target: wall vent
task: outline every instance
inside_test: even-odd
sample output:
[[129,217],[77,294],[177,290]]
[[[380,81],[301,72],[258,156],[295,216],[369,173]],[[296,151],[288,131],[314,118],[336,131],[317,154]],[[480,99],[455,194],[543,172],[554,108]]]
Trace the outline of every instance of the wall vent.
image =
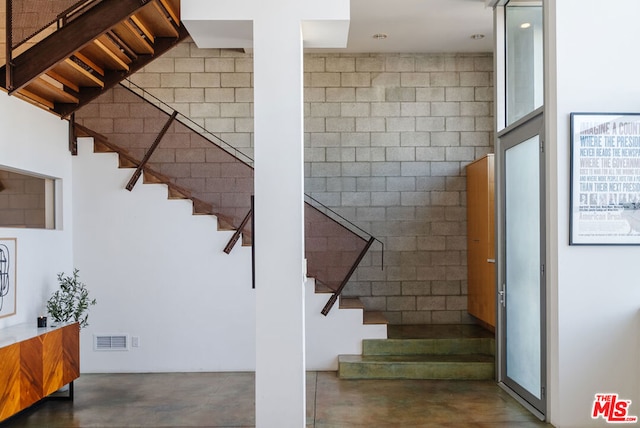
[[94,351],[129,351],[129,335],[125,334],[115,334],[113,335],[94,335]]

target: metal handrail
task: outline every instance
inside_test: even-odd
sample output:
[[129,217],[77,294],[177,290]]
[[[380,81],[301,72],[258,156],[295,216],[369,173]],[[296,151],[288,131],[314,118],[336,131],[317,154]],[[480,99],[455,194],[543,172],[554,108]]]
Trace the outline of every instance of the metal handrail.
[[[352,265],[346,276],[342,280],[339,286],[334,292],[320,313],[326,316],[334,305],[340,295],[360,263],[374,242],[379,242],[382,248],[381,257],[381,269],[384,270],[384,243],[363,229],[311,196],[305,193],[304,196],[314,203],[304,202],[315,209],[320,211],[315,204],[323,208],[323,214],[350,232],[367,242]],[[201,133],[192,126],[205,132],[203,137],[212,144],[225,151],[241,162],[252,168],[253,159],[231,146],[222,139],[183,114],[179,115],[186,120],[177,119],[182,123],[195,132]],[[141,91],[142,95],[122,83],[120,85],[153,105],[168,115],[167,110],[172,111],[173,117],[179,114],[175,109],[128,79],[123,79],[130,85]],[[239,238],[249,219],[254,220],[253,206],[242,222],[241,226],[237,229],[224,250],[228,255]],[[222,146],[207,138],[206,135],[210,135],[223,144]],[[240,154],[250,161],[245,163],[237,155]],[[252,245],[252,264],[254,259],[255,245]],[[147,97],[153,98],[158,105],[151,101]],[[255,275],[255,269],[252,267],[252,275]],[[252,284],[255,289],[255,276]],[[230,153],[227,147],[231,149],[235,153]],[[369,236],[367,240],[362,234]]]
[[[248,212],[242,221],[240,225],[236,230],[226,246],[223,251],[227,254],[230,254],[235,245],[246,227],[247,224],[253,215],[253,206]],[[253,204],[253,198],[252,201]]]
[[178,113],[179,112],[175,111],[174,112],[167,121],[160,132],[157,136],[154,142],[147,151],[144,156],[142,160],[137,167],[131,178],[126,186],[127,190],[131,191],[134,187],[142,173],[143,170],[153,154],[156,149],[159,145],[162,139],[175,119]]
[[[237,156],[240,155],[248,160],[248,162],[243,162],[253,168],[252,164],[255,161],[250,157],[237,149],[204,127],[183,114],[179,113],[177,120],[196,132],[203,131],[206,135],[210,135],[223,145],[220,145],[213,141],[207,140],[212,144],[228,152],[239,160],[243,161]],[[338,218],[346,223],[351,227],[347,227],[350,231],[362,237],[362,235],[354,230],[354,228],[368,237],[373,237],[375,241],[379,242],[382,246],[384,258],[384,243],[352,222],[311,196],[305,193],[304,197],[314,202],[310,206],[318,205],[331,214],[327,215],[339,223],[343,224],[335,218]],[[129,79],[124,79],[123,81],[141,91],[143,95],[139,94],[122,83],[121,85],[137,95],[148,101],[148,97],[152,98],[154,101],[165,108],[158,108],[168,114],[166,110],[170,110],[172,112],[176,111],[175,109],[146,90],[133,82]],[[195,131],[191,125],[199,129]],[[184,123],[183,118],[189,123]],[[234,152],[229,152],[230,149]]]
[[[330,208],[325,205],[321,202],[309,195],[305,193],[304,196],[315,204],[320,206],[327,211],[331,212],[332,216],[335,216],[348,223],[352,227],[356,229],[366,235],[367,237],[372,238],[379,243],[384,244],[380,240],[376,238],[372,235],[352,222]],[[347,228],[352,232],[364,239],[361,235],[350,228]],[[314,206],[313,203],[309,205]]]
[[[208,139],[209,142],[224,150],[242,162],[252,167],[254,160],[250,157],[234,147],[204,127],[178,111],[179,116],[178,121],[182,123],[194,131],[201,134],[209,135],[215,139],[219,144]],[[121,82],[120,85],[153,104],[158,103],[161,107],[155,106],[169,115],[168,110],[172,112],[176,110],[168,104],[133,82],[128,78],[123,80],[123,81],[141,91],[143,95],[138,94],[136,91]],[[155,101],[149,101],[150,97]],[[241,157],[245,158],[245,160],[239,158]]]
[[344,288],[348,282],[367,252],[373,243],[375,239],[373,236],[367,242],[366,246],[362,250],[345,277],[338,288],[332,295],[321,311],[322,315],[326,316],[334,305],[337,300],[338,296],[340,296]]

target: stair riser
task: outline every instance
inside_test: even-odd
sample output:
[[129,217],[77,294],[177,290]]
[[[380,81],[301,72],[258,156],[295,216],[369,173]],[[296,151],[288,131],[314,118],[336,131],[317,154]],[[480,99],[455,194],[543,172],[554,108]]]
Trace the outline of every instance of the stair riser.
[[376,363],[346,363],[340,362],[338,374],[341,379],[400,379],[467,380],[493,380],[495,371],[494,364],[490,363]]
[[491,338],[467,338],[465,339],[397,339],[375,340],[364,340],[362,355],[422,355],[426,354],[445,355],[476,354],[495,355],[495,341]]

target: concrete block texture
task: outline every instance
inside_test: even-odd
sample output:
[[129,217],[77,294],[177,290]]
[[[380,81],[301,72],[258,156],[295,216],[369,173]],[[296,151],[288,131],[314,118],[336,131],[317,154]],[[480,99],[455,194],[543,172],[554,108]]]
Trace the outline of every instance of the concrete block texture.
[[[380,244],[375,243],[345,289],[345,295],[361,297],[367,309],[384,311],[391,323],[471,323],[473,319],[466,314],[466,184],[464,167],[470,162],[494,150],[493,56],[489,53],[387,54],[311,53],[305,55],[305,153],[306,191],[386,244],[383,259]],[[230,144],[251,152],[253,141],[253,68],[251,55],[217,49],[200,50],[191,42],[186,42],[169,55],[157,60],[133,76],[133,80],[164,101],[180,107]],[[180,162],[174,172],[183,177],[199,177],[206,173],[200,152],[178,147],[170,155]],[[131,131],[141,125],[136,121],[112,112],[114,125]]]

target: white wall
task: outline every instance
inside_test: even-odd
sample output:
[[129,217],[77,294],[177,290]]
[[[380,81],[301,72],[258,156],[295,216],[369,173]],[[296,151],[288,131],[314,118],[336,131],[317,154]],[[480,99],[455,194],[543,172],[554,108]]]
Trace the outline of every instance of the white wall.
[[[229,256],[222,252],[232,232],[216,231],[216,219],[211,216],[192,216],[190,202],[183,200],[167,200],[166,186],[138,183],[131,193],[123,189],[134,170],[118,169],[116,154],[93,154],[91,139],[80,139],[79,156],[73,159],[74,197],[74,262],[98,303],[91,310],[88,327],[82,331],[81,360],[82,372],[236,371],[255,370],[255,291],[251,289],[251,263],[250,248],[237,245]],[[313,294],[313,284],[308,283],[306,292],[307,368],[311,370],[336,370],[338,353],[360,353],[362,337],[386,337],[386,326],[363,326],[361,310],[338,310],[337,305],[326,318],[319,313],[328,296]],[[126,351],[97,352],[93,350],[93,334],[126,334],[139,337],[140,346]]]
[[72,254],[72,221],[71,156],[68,150],[68,123],[48,113],[14,97],[10,97],[3,93],[0,97],[0,127],[2,134],[0,141],[0,166],[50,177],[57,179],[56,185],[57,211],[57,225],[56,230],[0,228],[0,238],[17,238],[17,311],[16,315],[0,319],[0,328],[26,322],[36,323],[36,318],[45,312],[46,301],[57,286],[56,274],[60,272],[70,273],[73,269]]
[[[133,169],[118,169],[117,154],[93,154],[91,140],[82,139],[79,145],[79,155],[73,162],[75,231],[74,236],[75,261],[98,304],[91,309],[88,328],[83,330],[81,345],[82,372],[138,372],[250,370],[254,367],[255,298],[251,285],[250,250],[239,246],[228,256],[222,251],[232,232],[218,232],[214,216],[193,216],[191,202],[184,200],[167,200],[167,186],[143,184],[141,179],[131,193],[124,189],[132,173]],[[140,346],[126,351],[97,352],[93,350],[93,334],[124,334],[139,337]]]
[[569,246],[569,183],[570,149],[569,116],[570,112],[637,112],[640,108],[640,87],[637,70],[640,64],[636,49],[640,34],[637,18],[640,14],[640,3],[636,0],[612,0],[607,2],[592,0],[565,0],[557,2],[546,0],[547,69],[546,116],[548,178],[551,182],[549,206],[549,292],[550,329],[549,346],[550,377],[549,390],[551,423],[558,427],[606,426],[605,420],[591,420],[591,411],[595,393],[618,393],[621,399],[632,400],[630,415],[640,416],[640,356],[638,347],[640,294],[640,282],[637,268],[640,258],[640,246]]

